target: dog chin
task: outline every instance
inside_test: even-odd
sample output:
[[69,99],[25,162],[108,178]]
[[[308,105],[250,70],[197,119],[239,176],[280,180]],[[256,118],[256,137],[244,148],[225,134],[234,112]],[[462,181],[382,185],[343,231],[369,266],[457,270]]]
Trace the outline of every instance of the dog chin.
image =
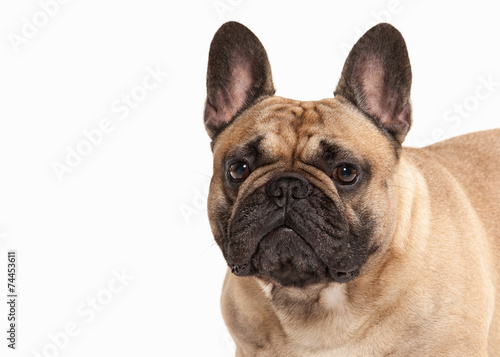
[[272,231],[264,236],[251,260],[251,267],[250,274],[265,280],[268,280],[283,286],[305,287],[309,285],[324,282],[331,281],[328,272],[328,268],[320,259],[308,243],[299,235],[293,230],[285,226],[282,226]]

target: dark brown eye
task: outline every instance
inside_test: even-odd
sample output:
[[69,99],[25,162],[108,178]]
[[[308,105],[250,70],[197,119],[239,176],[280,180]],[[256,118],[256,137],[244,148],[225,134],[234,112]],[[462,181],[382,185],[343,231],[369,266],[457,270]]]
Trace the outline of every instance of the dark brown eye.
[[355,168],[349,165],[340,165],[335,168],[332,177],[339,183],[343,185],[350,185],[355,183],[358,176],[357,172]]
[[246,179],[248,177],[250,173],[250,169],[248,163],[247,163],[243,161],[240,161],[233,163],[229,168],[228,172],[231,178],[236,181],[242,181]]

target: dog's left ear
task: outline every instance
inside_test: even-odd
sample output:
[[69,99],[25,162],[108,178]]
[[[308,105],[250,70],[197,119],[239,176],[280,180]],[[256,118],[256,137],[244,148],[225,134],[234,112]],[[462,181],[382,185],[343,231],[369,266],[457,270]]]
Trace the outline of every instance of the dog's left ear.
[[412,77],[410,63],[405,42],[400,32],[390,24],[382,23],[372,28],[363,35],[354,46],[349,55],[344,66],[340,80],[335,91],[335,96],[342,96],[353,104],[374,121],[379,127],[392,135],[401,144],[410,128],[412,120],[412,113],[410,95]]
[[212,140],[239,114],[253,104],[260,98],[264,96],[272,96],[275,92],[272,80],[271,69],[265,49],[256,36],[245,26],[236,22],[227,22],[221,26],[214,36],[210,47],[207,76],[207,97],[205,107],[204,119],[206,130]]

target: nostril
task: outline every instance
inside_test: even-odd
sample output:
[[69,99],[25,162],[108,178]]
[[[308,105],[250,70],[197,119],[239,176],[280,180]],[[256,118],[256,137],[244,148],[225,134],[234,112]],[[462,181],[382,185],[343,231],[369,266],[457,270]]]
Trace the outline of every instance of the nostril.
[[279,181],[274,181],[267,187],[266,192],[269,197],[281,197],[283,194],[282,184],[281,186],[278,182]]
[[292,196],[295,198],[300,199],[305,198],[309,196],[312,190],[312,187],[307,182],[300,180],[301,181],[298,180],[294,182],[292,189]]
[[306,180],[301,178],[286,176],[280,178],[273,181],[267,186],[266,191],[267,195],[270,197],[280,198],[284,196],[293,198],[297,199],[301,199],[305,198],[311,194],[312,190],[312,185]]

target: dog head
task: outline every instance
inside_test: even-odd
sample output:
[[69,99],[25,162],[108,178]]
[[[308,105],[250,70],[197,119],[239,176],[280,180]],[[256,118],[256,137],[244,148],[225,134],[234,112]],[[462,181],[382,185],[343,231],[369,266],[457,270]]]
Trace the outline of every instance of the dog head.
[[214,236],[232,272],[239,276],[254,276],[286,286],[304,287],[311,284],[335,281],[343,283],[355,278],[370,259],[386,247],[395,229],[394,179],[402,143],[411,125],[411,106],[410,102],[411,70],[405,43],[400,33],[389,24],[379,24],[367,32],[354,46],[347,59],[333,98],[316,101],[298,101],[275,96],[270,66],[264,47],[252,32],[239,23],[230,22],[223,25],[215,35],[210,48],[207,79],[207,97],[204,116],[205,127],[212,140],[214,163],[208,203],[209,218]]

